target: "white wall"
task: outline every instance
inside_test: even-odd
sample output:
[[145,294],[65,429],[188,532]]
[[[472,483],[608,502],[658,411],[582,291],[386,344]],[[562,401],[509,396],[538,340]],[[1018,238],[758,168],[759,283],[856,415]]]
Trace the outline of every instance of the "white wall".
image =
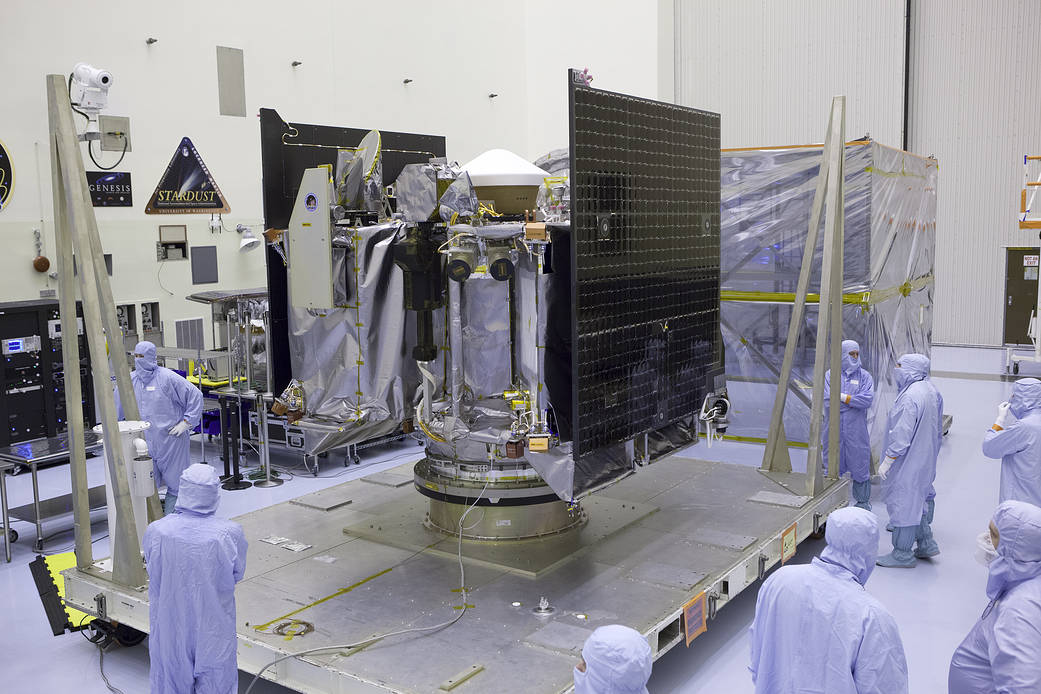
[[1037,231],[1019,231],[1017,224],[1024,154],[1041,154],[1041,80],[1037,69],[1041,62],[1041,2],[1022,0],[994,3],[939,3],[918,1],[915,19],[914,96],[912,100],[911,147],[919,153],[936,155],[939,165],[936,311],[934,315],[934,339],[945,342],[994,345],[1003,343],[1005,246],[1037,246]]
[[593,87],[650,98],[670,98],[671,94],[660,96],[659,72],[671,73],[673,58],[671,51],[658,52],[659,16],[672,23],[672,3],[661,0],[602,0],[598,2],[562,2],[558,0],[527,0],[513,3],[526,13],[527,54],[525,69],[528,93],[527,149],[528,159],[534,159],[554,149],[569,147],[566,67],[588,68],[593,76]]
[[875,2],[796,0],[777,2],[769,0],[676,0],[676,102],[721,113],[722,147],[750,147],[823,142],[832,95],[847,95],[847,134],[851,139],[868,134],[883,144],[900,146],[902,139],[904,4],[902,0]]
[[[913,0],[909,150],[939,159],[939,174],[934,337],[935,342],[995,345],[1002,344],[1005,246],[1038,245],[1037,234],[1018,231],[1016,220],[1024,154],[1041,154],[1041,85],[1036,68],[1041,62],[1041,4],[1035,0],[945,3]],[[831,96],[847,94],[847,134],[851,139],[868,133],[883,144],[902,145],[905,0],[859,1],[676,0],[675,42],[677,102],[721,112],[723,147],[796,144],[822,141]]]
[[[5,300],[30,299],[55,283],[31,270],[33,228],[44,229],[45,252],[54,258],[46,103],[44,76],[49,73],[67,74],[78,60],[104,67],[114,74],[108,114],[130,116],[133,148],[118,170],[132,172],[134,208],[96,209],[104,249],[114,257],[113,290],[117,302],[158,300],[171,344],[174,320],[202,315],[206,308],[182,299],[193,291],[255,287],[266,283],[262,251],[239,254],[237,233],[210,234],[207,215],[145,216],[142,210],[182,136],[191,137],[232,207],[224,225],[262,223],[258,108],[274,107],[286,120],[446,135],[449,157],[463,162],[489,148],[504,147],[532,159],[555,147],[567,147],[566,67],[590,67],[595,86],[654,97],[671,69],[672,50],[658,51],[659,23],[671,17],[671,1],[582,0],[513,2],[506,0],[371,3],[304,0],[289,7],[275,0],[152,2],[112,0],[89,11],[70,12],[65,0],[6,0],[0,30],[0,63],[8,67],[0,109],[0,136],[15,162],[17,181],[9,206],[0,212],[0,233],[7,251],[0,255],[0,296]],[[163,263],[160,288],[154,252],[158,224],[188,224],[189,245],[218,244],[220,285],[191,285],[188,262]],[[215,46],[219,45],[244,49],[247,118],[218,116]],[[109,165],[116,157],[106,152],[100,162]]]

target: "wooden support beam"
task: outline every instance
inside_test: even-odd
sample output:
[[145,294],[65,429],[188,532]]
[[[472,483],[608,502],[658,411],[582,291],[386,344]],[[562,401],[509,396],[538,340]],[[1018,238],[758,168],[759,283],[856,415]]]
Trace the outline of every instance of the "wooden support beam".
[[[116,507],[116,528],[109,530],[113,554],[112,577],[115,582],[128,587],[138,587],[148,583],[140,553],[140,544],[134,520],[122,444],[120,439],[110,370],[106,352],[99,282],[107,283],[107,275],[98,276],[97,269],[104,267],[103,258],[94,250],[101,245],[91,241],[91,231],[96,235],[96,223],[85,181],[85,173],[67,90],[66,78],[60,75],[47,75],[47,86],[51,132],[55,149],[53,162],[58,166],[53,179],[62,185],[54,193],[57,206],[65,212],[56,211],[56,218],[64,214],[58,245],[63,248],[72,247],[83,262],[79,263],[79,284],[82,295],[84,331],[90,347],[95,394],[100,410],[110,485],[109,496]],[[74,477],[73,503],[86,497],[86,480]],[[68,402],[67,420],[82,419],[81,402]],[[75,284],[66,283],[59,291],[67,297],[73,295]],[[67,334],[63,325],[63,343],[76,334],[75,327]],[[63,268],[68,264],[68,258],[61,258]],[[71,321],[75,325],[75,311]]]

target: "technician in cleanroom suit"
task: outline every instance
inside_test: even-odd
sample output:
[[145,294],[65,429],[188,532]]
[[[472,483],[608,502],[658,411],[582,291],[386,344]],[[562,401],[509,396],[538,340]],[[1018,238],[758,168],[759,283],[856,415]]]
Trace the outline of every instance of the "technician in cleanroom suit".
[[637,631],[629,627],[615,624],[597,628],[587,639],[582,648],[582,658],[574,670],[574,694],[649,694],[646,685],[652,671],[653,657],[646,639]]
[[[141,418],[151,424],[144,434],[154,465],[156,487],[166,484],[168,490],[164,503],[165,514],[173,513],[178,497],[179,479],[190,464],[190,431],[200,422],[203,399],[200,391],[177,373],[157,365],[155,344],[144,340],[136,345],[134,354],[135,366],[131,378]],[[116,389],[116,400],[120,419],[124,417]]]
[[826,521],[826,548],[809,565],[790,565],[780,568],[760,587],[750,638],[751,656],[750,670],[757,694],[774,694],[778,692],[818,692],[830,694],[904,694],[908,693],[907,668],[903,647],[895,620],[882,604],[863,588],[875,566],[879,540],[879,523],[875,514],[850,506],[833,512]]
[[236,616],[234,589],[243,576],[246,562],[247,544],[242,528],[235,522],[214,517],[219,499],[219,477],[210,465],[197,463],[190,466],[180,477],[176,512],[152,523],[146,529],[142,543],[149,580],[149,641],[151,694],[232,694],[238,691]]
[[[983,454],[989,458],[1001,459],[1000,502],[1011,500],[1024,501],[1041,507],[1041,381],[1034,378],[1023,378],[1013,384],[1010,401],[1000,404],[995,424],[987,431],[983,445]],[[1010,412],[1017,420],[1012,423],[1008,422]]]
[[[849,472],[852,479],[852,493],[856,506],[871,511],[870,496],[871,492],[870,473],[871,450],[867,416],[874,398],[874,383],[871,375],[861,367],[859,345],[854,340],[842,341],[842,353],[839,434],[839,476]],[[828,423],[831,381],[831,371],[825,374],[823,451],[825,470],[828,464]]]
[[893,552],[877,560],[878,565],[886,567],[912,568],[918,559],[934,556],[940,551],[932,535],[931,527],[936,463],[942,438],[943,398],[929,380],[930,362],[928,358],[919,354],[904,354],[894,370],[899,393],[889,414],[883,460],[878,470],[883,480],[883,492],[893,531]]
[[949,669],[949,694],[1033,694],[1041,691],[1041,508],[1020,501],[1006,501],[998,507],[990,525],[998,555],[990,564],[986,592],[990,602],[976,624],[954,653]]

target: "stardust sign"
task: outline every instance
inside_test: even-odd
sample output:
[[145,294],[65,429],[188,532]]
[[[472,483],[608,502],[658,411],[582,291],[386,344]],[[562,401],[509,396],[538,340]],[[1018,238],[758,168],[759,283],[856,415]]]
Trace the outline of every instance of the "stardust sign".
[[230,212],[230,208],[201,157],[190,139],[185,137],[181,141],[159,183],[145,208],[145,214],[176,214],[195,213],[214,214]]

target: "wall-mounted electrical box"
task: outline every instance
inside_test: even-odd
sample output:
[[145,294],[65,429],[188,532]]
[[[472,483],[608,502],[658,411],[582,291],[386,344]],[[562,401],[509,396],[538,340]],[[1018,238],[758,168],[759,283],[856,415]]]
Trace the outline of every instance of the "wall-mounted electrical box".
[[152,342],[158,346],[164,345],[163,334],[158,302],[143,302],[141,305],[141,320],[140,329],[141,339]]
[[116,314],[123,340],[124,347],[129,351],[133,349],[139,340],[139,337],[136,307],[135,304],[118,304],[116,307]]
[[101,151],[123,152],[125,147],[125,152],[132,152],[132,147],[130,136],[130,117],[99,115],[98,120],[98,125],[101,135],[100,145]]
[[159,225],[159,240],[157,244],[157,261],[180,260],[186,260],[188,256],[186,225]]

